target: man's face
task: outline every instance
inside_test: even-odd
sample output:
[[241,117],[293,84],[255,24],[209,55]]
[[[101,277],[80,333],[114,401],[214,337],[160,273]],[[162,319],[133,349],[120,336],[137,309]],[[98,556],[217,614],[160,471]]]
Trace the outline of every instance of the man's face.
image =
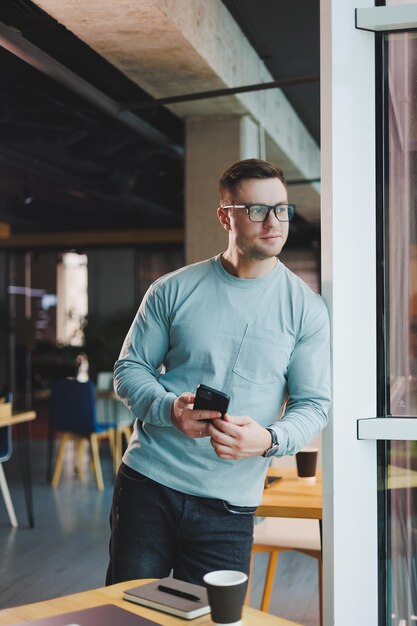
[[[233,245],[239,254],[248,259],[265,260],[279,255],[288,237],[289,222],[279,222],[272,210],[269,214],[268,219],[264,222],[258,223],[250,222],[246,209],[238,208],[228,209],[230,229],[229,245]],[[251,204],[256,203],[270,205],[288,202],[287,192],[283,184],[278,178],[260,179],[252,178],[241,181],[230,204]]]

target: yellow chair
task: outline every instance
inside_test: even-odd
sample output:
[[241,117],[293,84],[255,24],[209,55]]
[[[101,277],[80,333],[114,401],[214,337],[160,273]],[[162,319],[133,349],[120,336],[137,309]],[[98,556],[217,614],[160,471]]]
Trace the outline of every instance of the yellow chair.
[[246,604],[249,604],[250,589],[254,558],[255,553],[270,553],[260,609],[267,612],[269,609],[273,587],[275,572],[277,565],[279,553],[285,551],[297,551],[318,559],[319,599],[320,623],[322,623],[322,558],[320,528],[318,520],[287,518],[274,518],[270,517],[264,519],[255,525],[254,536],[254,543],[252,549],[251,568],[246,599]]
[[65,379],[53,382],[51,394],[51,422],[53,433],[60,432],[61,436],[52,483],[54,489],[58,486],[63,464],[66,443],[71,440],[75,442],[77,447],[77,469],[78,479],[83,477],[83,448],[85,440],[90,442],[98,490],[103,490],[104,486],[100,462],[98,442],[104,438],[108,438],[113,457],[115,452],[114,429],[97,424],[94,384],[90,381],[80,382],[74,379]]

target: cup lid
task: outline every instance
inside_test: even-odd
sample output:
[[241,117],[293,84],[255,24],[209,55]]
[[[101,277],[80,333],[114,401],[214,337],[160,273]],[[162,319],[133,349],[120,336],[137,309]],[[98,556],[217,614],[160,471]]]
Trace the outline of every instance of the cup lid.
[[225,586],[230,586],[242,583],[246,581],[248,577],[244,572],[237,571],[233,570],[218,570],[205,574],[203,578],[205,583],[212,585]]

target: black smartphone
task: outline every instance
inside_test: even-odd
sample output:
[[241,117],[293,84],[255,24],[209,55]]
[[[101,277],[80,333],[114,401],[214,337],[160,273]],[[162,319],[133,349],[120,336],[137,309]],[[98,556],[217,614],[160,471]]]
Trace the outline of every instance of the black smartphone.
[[201,383],[197,388],[195,396],[194,409],[211,410],[220,412],[223,416],[227,411],[230,401],[230,397],[223,392],[212,388]]

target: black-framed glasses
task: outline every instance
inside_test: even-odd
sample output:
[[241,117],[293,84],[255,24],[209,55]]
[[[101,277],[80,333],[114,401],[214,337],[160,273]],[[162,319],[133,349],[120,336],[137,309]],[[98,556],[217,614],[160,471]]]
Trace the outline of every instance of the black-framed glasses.
[[288,222],[293,219],[296,206],[297,205],[285,203],[280,203],[275,205],[255,204],[242,204],[226,205],[219,208],[223,209],[238,208],[245,208],[247,212],[250,221],[255,222],[265,222],[268,218],[272,210],[278,221],[283,222]]

